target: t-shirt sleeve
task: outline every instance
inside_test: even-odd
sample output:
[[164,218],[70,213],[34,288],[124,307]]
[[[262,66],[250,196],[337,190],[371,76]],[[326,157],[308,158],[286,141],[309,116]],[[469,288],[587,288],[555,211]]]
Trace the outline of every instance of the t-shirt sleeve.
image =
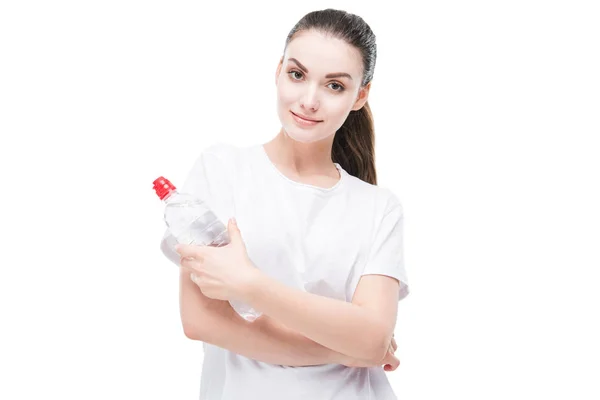
[[[187,193],[197,196],[207,203],[207,205],[217,216],[226,225],[228,219],[234,215],[233,199],[232,192],[232,182],[230,168],[225,161],[222,153],[227,148],[223,145],[212,145],[202,151],[195,161],[182,185],[180,186],[173,182],[180,193]],[[166,227],[160,245],[160,249],[167,258],[178,266],[180,265],[180,256],[174,249],[177,242]]]
[[399,301],[406,297],[409,292],[408,282],[404,262],[403,233],[403,208],[400,203],[396,203],[389,211],[387,211],[375,233],[369,256],[364,269],[361,275],[369,275],[373,274],[389,276],[398,279],[400,283]]

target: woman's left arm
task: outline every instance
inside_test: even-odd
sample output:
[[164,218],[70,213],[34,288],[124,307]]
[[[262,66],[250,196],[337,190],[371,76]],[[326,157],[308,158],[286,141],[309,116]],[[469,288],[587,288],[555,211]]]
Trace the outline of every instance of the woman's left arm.
[[361,277],[351,303],[306,292],[285,285],[256,270],[256,275],[242,295],[242,300],[250,304],[256,309],[316,342],[335,351],[362,360],[378,363],[385,357],[391,341],[396,322],[399,287],[399,282],[394,278],[381,275],[366,275]]

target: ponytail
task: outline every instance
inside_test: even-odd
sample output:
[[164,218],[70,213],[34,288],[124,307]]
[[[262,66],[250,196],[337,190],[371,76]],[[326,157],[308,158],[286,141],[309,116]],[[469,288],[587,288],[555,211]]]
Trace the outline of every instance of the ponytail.
[[373,185],[377,185],[377,180],[375,164],[375,156],[374,152],[375,142],[373,118],[368,101],[358,111],[351,111],[346,120],[336,133],[334,138],[332,150],[332,161],[338,163],[348,173],[364,181]]

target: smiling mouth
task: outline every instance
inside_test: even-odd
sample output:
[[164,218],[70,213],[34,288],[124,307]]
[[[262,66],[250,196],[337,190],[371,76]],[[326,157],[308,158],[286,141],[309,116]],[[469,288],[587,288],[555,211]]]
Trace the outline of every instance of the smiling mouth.
[[308,123],[315,124],[319,122],[322,122],[322,120],[318,120],[308,119],[296,114],[295,113],[290,111],[295,117],[303,121]]

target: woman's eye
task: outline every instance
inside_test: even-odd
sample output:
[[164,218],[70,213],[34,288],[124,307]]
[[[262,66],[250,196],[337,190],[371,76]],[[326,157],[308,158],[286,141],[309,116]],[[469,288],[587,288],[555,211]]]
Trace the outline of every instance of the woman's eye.
[[340,92],[344,90],[344,87],[339,84],[334,82],[335,83],[331,83],[330,85],[334,85],[339,88],[336,89],[334,88],[331,88],[335,91]]
[[301,76],[303,75],[298,71],[292,70],[294,71],[290,71],[288,74],[292,75],[292,78],[296,80],[299,80],[299,78],[297,79],[295,74],[299,74]]

